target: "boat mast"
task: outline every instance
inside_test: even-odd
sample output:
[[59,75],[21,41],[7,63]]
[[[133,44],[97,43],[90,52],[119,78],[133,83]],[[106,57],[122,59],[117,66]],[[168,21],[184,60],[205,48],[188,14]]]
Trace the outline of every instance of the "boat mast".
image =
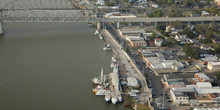
[[103,69],[102,67],[101,74],[101,83],[103,83]]

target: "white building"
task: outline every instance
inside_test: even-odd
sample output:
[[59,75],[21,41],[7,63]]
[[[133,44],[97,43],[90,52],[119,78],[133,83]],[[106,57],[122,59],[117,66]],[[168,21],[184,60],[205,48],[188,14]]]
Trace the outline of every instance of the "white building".
[[157,37],[154,41],[156,46],[161,46],[161,45],[163,41],[162,39],[158,38]]
[[207,67],[210,71],[220,71],[220,61],[215,61],[217,62],[208,62]]
[[96,5],[105,5],[105,1],[103,0],[97,0]]
[[186,39],[187,37],[187,35],[175,35],[175,39],[178,41],[181,41]]

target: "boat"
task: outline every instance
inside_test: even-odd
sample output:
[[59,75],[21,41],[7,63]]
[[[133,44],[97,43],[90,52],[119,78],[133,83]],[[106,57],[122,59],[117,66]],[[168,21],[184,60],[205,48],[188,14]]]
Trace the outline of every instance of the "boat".
[[122,96],[121,95],[117,97],[119,102],[122,102]]
[[111,98],[111,96],[107,94],[105,96],[105,100],[106,102],[110,102]]
[[112,97],[111,100],[113,104],[116,104],[118,100],[117,97]]
[[109,44],[107,46],[102,49],[104,50],[111,50],[111,48]]
[[103,40],[103,36],[102,38],[101,34],[99,34],[99,38],[102,40]]
[[93,27],[94,25],[92,23],[88,23],[88,27]]
[[94,34],[97,35],[99,34],[99,31],[97,29]]
[[95,95],[100,96],[106,95],[105,94],[106,90],[97,90],[99,91],[95,92]]
[[97,85],[99,86],[95,86],[97,87],[91,90],[96,93],[97,92],[100,90],[103,90],[103,87],[101,85]]
[[94,84],[99,85],[103,83],[103,69],[102,67],[101,74],[100,79],[99,79],[96,77],[92,79],[92,81]]

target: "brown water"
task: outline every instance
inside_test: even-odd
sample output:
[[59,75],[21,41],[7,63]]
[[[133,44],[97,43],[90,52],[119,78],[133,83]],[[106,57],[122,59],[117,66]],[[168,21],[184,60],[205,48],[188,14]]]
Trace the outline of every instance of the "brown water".
[[93,88],[91,78],[100,75],[101,68],[104,67],[104,73],[107,74],[111,73],[110,65],[112,53],[110,52],[103,51],[104,42],[94,35],[94,29],[88,28],[85,23],[4,23],[3,26],[5,30],[5,35],[0,37],[0,110],[124,110],[129,108],[124,108],[121,103],[116,105],[105,103],[104,97],[99,97],[94,95],[91,90]]

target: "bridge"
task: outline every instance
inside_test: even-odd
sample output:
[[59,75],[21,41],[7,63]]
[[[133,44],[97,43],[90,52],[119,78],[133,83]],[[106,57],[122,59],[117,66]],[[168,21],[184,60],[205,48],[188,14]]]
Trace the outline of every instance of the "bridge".
[[79,1],[75,0],[11,0],[11,1],[0,5],[4,5],[0,7],[1,17],[0,17],[3,22],[93,22],[97,21],[94,11],[91,7],[85,7],[86,3],[84,2]]

